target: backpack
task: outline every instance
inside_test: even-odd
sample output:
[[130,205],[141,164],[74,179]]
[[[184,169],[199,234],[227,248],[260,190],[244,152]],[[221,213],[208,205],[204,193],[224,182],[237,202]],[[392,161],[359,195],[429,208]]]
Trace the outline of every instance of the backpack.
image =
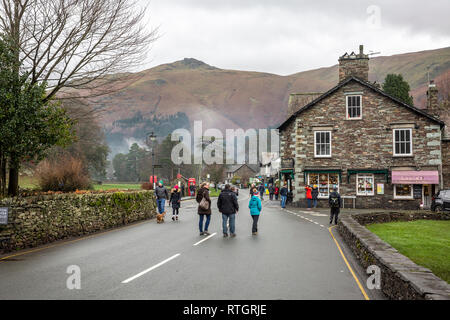
[[206,198],[204,194],[204,191],[202,194],[202,199],[199,204],[199,207],[203,210],[209,210],[209,203]]
[[338,208],[340,207],[339,203],[339,199],[337,195],[338,194],[332,194],[330,200],[330,204],[332,208]]

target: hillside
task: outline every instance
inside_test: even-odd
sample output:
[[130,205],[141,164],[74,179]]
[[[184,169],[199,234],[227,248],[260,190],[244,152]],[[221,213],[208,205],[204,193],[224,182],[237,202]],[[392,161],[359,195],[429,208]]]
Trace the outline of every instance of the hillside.
[[[277,125],[286,118],[288,100],[290,93],[326,91],[338,82],[338,65],[284,76],[273,74],[219,69],[194,59],[185,59],[169,64],[161,65],[138,74],[139,80],[119,92],[89,100],[92,105],[103,108],[101,122],[107,133],[109,143],[117,147],[130,138],[142,139],[148,131],[154,129],[162,136],[179,127],[188,127],[196,120],[202,120],[204,128],[263,128]],[[401,73],[411,86],[416,106],[424,107],[427,82],[427,67],[430,67],[430,75],[438,79],[450,74],[450,47],[441,49],[390,56],[373,58],[370,63],[370,81],[382,82],[388,73]]]

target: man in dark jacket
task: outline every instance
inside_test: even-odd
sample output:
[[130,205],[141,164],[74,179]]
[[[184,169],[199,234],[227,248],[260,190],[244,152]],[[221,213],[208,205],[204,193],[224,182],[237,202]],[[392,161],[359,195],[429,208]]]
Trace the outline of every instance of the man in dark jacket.
[[167,190],[163,185],[161,180],[155,190],[155,194],[157,199],[157,203],[159,214],[163,214],[165,211],[165,201],[169,199],[169,195]]
[[288,192],[287,184],[285,182],[284,184],[280,190],[281,202],[281,206],[282,208],[286,208],[286,204],[287,200]]
[[231,185],[227,184],[224,189],[221,193],[218,199],[217,205],[219,210],[222,214],[223,222],[223,233],[224,237],[228,237],[228,227],[227,225],[229,220],[229,226],[231,237],[236,237],[235,230],[235,223],[236,213],[238,212],[239,208],[237,197],[235,193],[231,189]]
[[339,193],[337,188],[334,188],[334,191],[330,194],[329,198],[329,202],[331,210],[330,219],[330,226],[332,223],[334,217],[335,225],[339,224],[338,223],[338,218],[340,213],[341,201],[341,197]]
[[319,191],[318,186],[316,185],[314,185],[312,189],[312,193],[313,207],[316,208],[317,208],[318,203]]
[[265,189],[264,183],[263,183],[259,186],[258,191],[259,191],[261,200],[265,200],[262,198],[264,197]]
[[269,186],[269,190],[270,200],[273,201],[275,192],[275,189],[273,185],[272,184]]

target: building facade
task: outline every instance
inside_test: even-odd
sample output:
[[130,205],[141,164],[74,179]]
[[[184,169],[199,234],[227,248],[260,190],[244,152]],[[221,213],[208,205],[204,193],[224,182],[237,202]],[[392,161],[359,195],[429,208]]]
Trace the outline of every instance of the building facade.
[[321,206],[328,206],[327,198],[333,189],[337,188],[349,206],[355,202],[357,208],[388,208],[417,209],[422,206],[427,207],[431,204],[432,195],[439,189],[444,187],[444,175],[448,174],[448,143],[444,138],[444,122],[437,117],[422,110],[406,104],[380,90],[378,86],[368,82],[369,66],[369,57],[365,55],[361,46],[359,54],[346,54],[340,58],[339,84],[313,101],[301,107],[280,126],[280,153],[282,161],[282,178],[287,181],[293,196],[294,205],[305,206],[306,200],[305,185],[317,185],[319,189]]

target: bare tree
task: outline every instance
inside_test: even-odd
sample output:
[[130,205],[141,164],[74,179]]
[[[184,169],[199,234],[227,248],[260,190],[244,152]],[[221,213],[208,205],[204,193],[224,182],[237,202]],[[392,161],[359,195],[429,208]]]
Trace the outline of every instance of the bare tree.
[[149,30],[144,23],[147,7],[139,8],[137,0],[1,0],[0,13],[0,29],[16,43],[20,61],[24,72],[28,73],[29,79],[32,83],[47,82],[49,91],[45,99],[50,101],[61,89],[65,89],[61,97],[82,97],[101,94],[120,89],[110,83],[120,79],[123,85],[123,78],[113,75],[132,70],[143,63],[150,44],[157,39],[157,29]]
[[[54,99],[58,93],[58,99],[69,98],[81,98],[109,93],[128,85],[117,73],[123,74],[142,64],[150,44],[157,39],[157,30],[149,30],[144,23],[147,7],[140,8],[137,0],[0,0],[0,30],[12,43],[12,47],[17,63],[17,73],[25,74],[30,84],[47,83],[46,96],[42,98],[44,103]],[[10,159],[9,180],[9,194],[17,195],[19,166],[17,159]]]

